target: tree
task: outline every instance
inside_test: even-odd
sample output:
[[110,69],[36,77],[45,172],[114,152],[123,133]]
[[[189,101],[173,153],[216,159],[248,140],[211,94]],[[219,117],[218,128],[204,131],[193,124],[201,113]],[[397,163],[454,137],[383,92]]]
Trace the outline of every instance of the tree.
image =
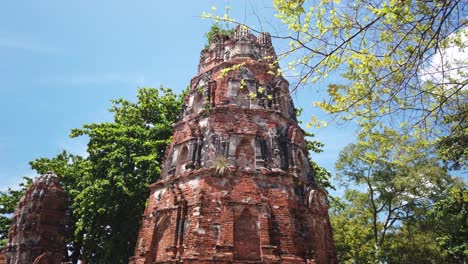
[[134,103],[124,99],[114,100],[110,111],[114,113],[114,122],[86,124],[81,128],[72,130],[71,136],[75,137],[85,135],[89,137],[87,151],[89,155],[86,159],[63,152],[53,159],[43,158],[31,162],[31,166],[40,173],[53,169],[60,177],[64,186],[71,198],[71,216],[72,220],[69,246],[72,262],[77,263],[78,259],[83,258],[89,263],[127,263],[134,250],[139,226],[139,221],[148,197],[148,186],[159,178],[161,165],[165,149],[172,136],[172,126],[180,117],[182,103],[181,98],[168,89],[162,87],[158,89],[146,88],[138,89],[138,101]]
[[[317,186],[326,192],[328,192],[328,188],[336,190],[331,182],[332,174],[328,170],[321,166],[313,160],[311,156],[314,153],[319,153],[323,152],[324,144],[312,138],[316,136],[314,134],[307,132],[305,134],[305,145],[308,155],[308,159],[310,164],[311,164],[313,175],[309,175],[314,181]],[[299,119],[303,111],[303,108],[296,108],[296,119]],[[298,120],[298,124],[302,124],[302,121]]]
[[440,199],[440,195],[453,181],[444,168],[440,166],[434,156],[424,150],[419,152],[417,156],[411,155],[407,156],[408,150],[412,153],[418,152],[410,138],[401,138],[399,134],[394,131],[388,129],[381,133],[375,132],[371,134],[361,135],[358,143],[347,146],[340,154],[336,164],[337,178],[342,184],[352,184],[361,190],[348,193],[348,200],[365,214],[371,231],[374,261],[383,261],[385,256],[383,248],[388,235],[397,225],[401,225],[417,216],[419,212],[423,212],[429,210],[434,202]]
[[335,188],[331,182],[332,175],[326,168],[322,167],[311,158],[311,153],[319,153],[323,152],[323,148],[324,144],[318,141],[312,139],[315,135],[311,133],[306,133],[305,137],[306,136],[305,140],[306,144],[306,148],[308,152],[308,159],[310,164],[311,164],[313,175],[310,175],[313,179],[316,185],[320,188],[326,192],[328,192],[328,188],[335,190]]
[[[346,190],[343,200],[334,196],[331,200],[330,209],[330,218],[334,231],[334,237],[338,259],[340,263],[352,263],[359,264],[376,263],[373,241],[372,218],[372,214],[368,207],[368,197],[366,193],[356,190]],[[451,257],[437,244],[436,239],[439,231],[438,228],[434,228],[435,223],[434,219],[428,216],[427,212],[418,212],[417,219],[409,219],[391,228],[385,238],[386,242],[382,246],[382,253],[381,257],[382,262],[392,264],[418,264],[435,263],[439,264],[446,263],[459,263]],[[383,224],[379,218],[378,226],[383,228]]]
[[331,197],[330,202],[330,221],[333,228],[333,233],[336,249],[337,256],[339,263],[354,263],[359,264],[372,263],[374,256],[373,252],[374,248],[373,244],[372,225],[371,221],[372,217],[371,213],[367,208],[367,195],[356,190],[347,190],[344,195],[344,200],[337,197]]
[[[394,264],[425,264],[429,263],[440,264],[452,264],[456,263],[453,258],[449,257],[436,242],[436,232],[431,226],[432,220],[421,220],[415,221],[406,221],[400,226],[396,227],[388,234],[387,241],[383,250],[385,253],[384,255],[385,263]],[[427,215],[422,215],[423,217],[427,217]]]
[[437,232],[436,240],[446,253],[451,256],[460,263],[465,263],[468,258],[468,243],[466,238],[468,237],[468,192],[466,185],[462,184],[462,186],[454,186],[450,188],[446,197],[435,203],[434,207],[430,212],[430,216],[434,217],[435,221],[435,225],[433,227]]
[[[467,168],[468,158],[468,124],[467,111],[461,112],[450,115],[444,117],[444,123],[451,124],[450,129],[449,136],[442,137],[437,143],[436,145],[439,152],[439,155],[447,166],[451,169],[458,170],[463,168]],[[464,109],[468,109],[467,107],[468,103],[466,101],[465,104]]]
[[[424,264],[428,263],[441,264],[463,263],[463,258],[458,257],[458,259],[454,257],[438,243],[440,234],[447,234],[448,229],[459,230],[453,227],[463,226],[458,223],[454,225],[454,221],[445,221],[448,219],[435,219],[430,212],[421,210],[414,215],[400,224],[392,227],[386,236],[382,251],[381,259],[384,263],[395,264]],[[362,263],[364,264],[376,262],[374,253],[372,223],[372,215],[368,208],[368,198],[365,192],[350,189],[345,191],[345,195],[342,199],[335,197],[331,198],[330,211],[330,218],[334,231],[334,237],[338,259],[340,263]],[[383,223],[379,220],[378,225],[383,227]],[[459,211],[455,217],[460,218]],[[459,233],[459,238],[462,238],[462,233]]]
[[88,145],[89,160],[92,164],[91,172],[87,181],[91,184],[85,187],[75,202],[79,204],[78,214],[82,217],[77,232],[85,232],[83,251],[85,258],[94,263],[126,263],[133,252],[138,231],[140,216],[143,211],[148,194],[148,186],[159,178],[161,165],[166,147],[172,135],[172,124],[178,120],[181,112],[181,100],[169,89],[140,89],[138,95],[138,103],[132,103],[123,99],[113,101],[114,106],[111,110],[115,114],[113,123],[104,123],[84,125],[82,129],[72,129],[72,137],[87,135],[90,139]]
[[468,252],[468,245],[466,238],[468,234],[466,205],[468,200],[468,192],[462,193],[466,188],[466,184],[458,178],[454,178],[450,185],[441,192],[435,202],[430,206],[430,210],[418,210],[413,217],[396,228],[388,237],[389,243],[387,243],[384,250],[386,262],[391,263],[465,263]]

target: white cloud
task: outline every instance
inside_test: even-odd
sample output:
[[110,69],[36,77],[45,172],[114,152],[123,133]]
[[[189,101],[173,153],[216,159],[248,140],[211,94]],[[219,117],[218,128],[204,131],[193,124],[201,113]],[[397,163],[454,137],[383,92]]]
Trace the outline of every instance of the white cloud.
[[120,83],[137,86],[142,86],[149,83],[142,74],[138,73],[100,72],[102,73],[86,73],[74,74],[58,76],[47,76],[43,77],[40,81],[48,83],[49,82],[54,82],[70,84],[77,85],[86,85],[103,84]]
[[13,49],[26,51],[36,53],[46,54],[53,55],[59,55],[64,53],[63,49],[41,42],[37,40],[28,39],[24,39],[17,37],[10,37],[0,36],[0,48],[5,49]]
[[430,81],[439,84],[445,84],[443,85],[439,85],[442,89],[439,91],[445,95],[457,86],[453,84],[453,80],[461,81],[467,79],[468,65],[468,28],[464,28],[456,32],[449,36],[450,40],[448,46],[432,56],[430,59],[429,64],[420,74],[421,80],[425,82]]

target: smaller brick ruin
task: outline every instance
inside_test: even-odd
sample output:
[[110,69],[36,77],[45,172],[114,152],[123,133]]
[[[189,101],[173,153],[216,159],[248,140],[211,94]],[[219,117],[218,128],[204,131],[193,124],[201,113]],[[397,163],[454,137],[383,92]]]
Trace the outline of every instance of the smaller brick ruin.
[[0,250],[0,264],[7,264],[6,256],[4,250]]
[[9,231],[8,242],[5,252],[8,264],[57,264],[62,263],[66,252],[65,236],[67,203],[67,196],[57,176],[53,172],[49,172],[36,178],[32,185],[27,189],[24,195],[20,200],[19,204],[13,216],[12,223]]

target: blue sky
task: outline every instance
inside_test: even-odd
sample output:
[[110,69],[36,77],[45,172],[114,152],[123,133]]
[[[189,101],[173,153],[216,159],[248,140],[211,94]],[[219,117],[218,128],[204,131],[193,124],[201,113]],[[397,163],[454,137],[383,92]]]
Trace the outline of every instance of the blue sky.
[[[28,162],[38,157],[53,157],[64,149],[76,154],[85,154],[86,138],[72,139],[68,137],[70,130],[86,123],[110,121],[113,116],[106,110],[111,107],[110,100],[123,97],[134,101],[137,87],[157,87],[161,85],[181,91],[196,73],[199,55],[205,43],[204,33],[210,29],[211,21],[201,19],[202,11],[209,11],[214,4],[221,11],[228,2],[219,0],[187,1],[84,1],[25,1],[19,0],[0,2],[0,190],[4,190],[9,186],[15,186],[23,176],[35,176],[35,172],[30,170]],[[263,23],[262,30],[277,31],[281,29],[272,16],[271,1],[262,0],[252,1],[238,0],[231,3],[233,16],[241,22],[246,22],[260,29],[257,17],[252,13],[253,9]],[[314,132],[319,140],[326,144],[324,153],[315,156],[315,161],[331,170],[339,151],[353,139],[353,130],[349,127],[330,127]],[[296,106],[304,108],[303,120],[308,121],[312,115],[320,113],[312,109],[311,103],[320,93],[316,92],[324,89],[325,83],[316,87],[303,88],[293,96]],[[276,43],[277,49],[281,49],[282,43]]]

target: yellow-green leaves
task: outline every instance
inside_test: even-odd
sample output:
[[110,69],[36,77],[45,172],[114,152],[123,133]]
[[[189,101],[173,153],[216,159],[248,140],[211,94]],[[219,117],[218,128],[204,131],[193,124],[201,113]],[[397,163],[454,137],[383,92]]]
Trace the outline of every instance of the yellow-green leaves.
[[263,94],[264,92],[264,87],[260,86],[258,88],[258,92],[259,94]]
[[240,89],[242,90],[246,87],[246,83],[245,79],[241,79],[240,84]]
[[232,67],[227,67],[221,70],[221,73],[218,78],[221,79],[222,79],[227,76],[230,72],[238,70],[242,67],[245,66],[245,62],[237,64],[230,66]]
[[[425,82],[418,75],[430,65],[432,54],[444,54],[441,49],[446,49],[451,45],[461,48],[467,44],[459,34],[451,33],[456,27],[462,27],[463,21],[458,18],[468,15],[459,1],[433,2],[389,0],[379,1],[358,0],[351,3],[325,0],[311,2],[280,0],[274,0],[277,17],[290,29],[289,40],[289,50],[286,57],[290,59],[287,70],[298,74],[298,85],[312,84],[326,78],[333,72],[339,72],[346,79],[341,89],[328,89],[328,98],[314,103],[327,112],[340,114],[347,120],[351,118],[363,121],[381,116],[380,122],[391,122],[400,128],[400,123],[405,124],[405,129],[416,132],[418,125],[433,126],[441,126],[442,114],[462,110],[454,108],[450,101],[468,101],[466,93],[451,93],[452,100],[443,99],[444,83],[433,78]],[[447,77],[445,81],[461,89],[466,82],[467,75],[457,74],[457,78]],[[452,37],[452,42],[446,41]]]
[[309,128],[311,127],[322,128],[327,126],[329,124],[326,121],[320,120],[315,116],[312,116],[310,121],[307,123],[307,127]]

